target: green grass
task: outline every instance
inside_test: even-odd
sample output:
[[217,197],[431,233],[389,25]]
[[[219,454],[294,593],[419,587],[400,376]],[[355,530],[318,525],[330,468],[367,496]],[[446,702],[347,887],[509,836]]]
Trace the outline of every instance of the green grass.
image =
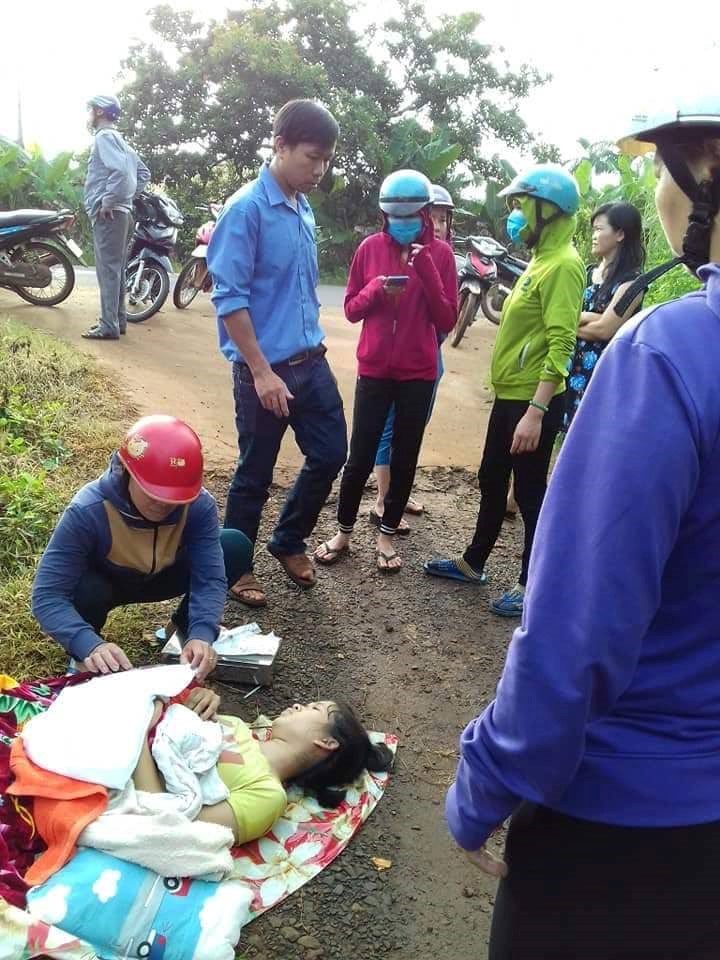
[[[0,671],[20,680],[63,672],[67,657],[58,645],[41,634],[30,612],[30,594],[37,562],[62,510],[79,487],[104,471],[111,453],[136,413],[112,380],[97,368],[95,361],[62,342],[13,322],[0,320],[0,638]],[[114,611],[105,630],[107,638],[121,644],[134,662],[141,663],[149,659],[148,637],[168,616],[168,604],[161,607],[141,606]]]

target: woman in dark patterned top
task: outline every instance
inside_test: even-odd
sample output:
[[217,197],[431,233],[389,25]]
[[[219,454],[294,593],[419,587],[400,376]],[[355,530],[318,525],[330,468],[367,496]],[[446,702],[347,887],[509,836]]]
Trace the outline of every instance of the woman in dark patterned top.
[[618,202],[601,205],[592,216],[592,253],[599,258],[599,264],[588,266],[588,285],[585,290],[576,348],[570,363],[566,395],[566,408],[563,429],[568,429],[602,352],[622,324],[639,309],[642,303],[641,295],[620,318],[614,308],[631,283],[642,272],[645,254],[643,243],[641,215],[631,203]]

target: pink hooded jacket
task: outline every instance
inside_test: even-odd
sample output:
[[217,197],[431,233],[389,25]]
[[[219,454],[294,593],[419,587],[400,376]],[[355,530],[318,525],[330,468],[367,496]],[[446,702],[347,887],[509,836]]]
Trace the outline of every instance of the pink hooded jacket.
[[[425,244],[410,265],[402,262],[400,246],[385,232],[376,233],[365,239],[356,252],[350,270],[344,304],[346,317],[352,323],[364,321],[357,351],[359,375],[380,379],[407,380],[435,380],[438,374],[438,342],[453,329],[457,316],[457,277],[455,259],[448,243],[434,239],[431,225],[427,225],[421,239]],[[395,298],[385,294],[380,277],[405,274],[409,279],[401,294]]]

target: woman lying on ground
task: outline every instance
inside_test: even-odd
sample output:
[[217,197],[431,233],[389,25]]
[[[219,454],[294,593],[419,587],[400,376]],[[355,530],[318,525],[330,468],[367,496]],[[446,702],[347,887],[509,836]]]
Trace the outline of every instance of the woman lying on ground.
[[[287,805],[285,785],[294,784],[315,794],[319,805],[334,809],[344,800],[347,787],[353,783],[363,771],[382,772],[388,770],[392,762],[392,754],[385,744],[373,744],[353,710],[347,705],[332,701],[321,701],[304,705],[296,704],[287,708],[272,722],[268,739],[261,741],[255,740],[248,726],[236,717],[234,749],[220,753],[217,770],[229,793],[228,799],[217,804],[203,807],[197,819],[225,826],[232,830],[237,843],[244,843],[262,836],[283,813]],[[154,793],[165,793],[165,785],[153,759],[147,737],[133,779],[136,789]],[[206,720],[215,719],[220,699],[211,689],[197,687],[191,691],[184,704]],[[163,705],[159,701],[149,729],[154,727],[162,712]]]

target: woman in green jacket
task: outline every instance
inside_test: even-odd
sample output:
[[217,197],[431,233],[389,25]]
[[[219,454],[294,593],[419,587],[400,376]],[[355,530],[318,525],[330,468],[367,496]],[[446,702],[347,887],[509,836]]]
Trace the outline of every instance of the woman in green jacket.
[[574,350],[585,282],[584,265],[572,242],[580,196],[574,178],[559,166],[547,164],[534,167],[516,179],[501,193],[513,207],[506,224],[510,238],[533,248],[533,257],[506,302],[492,357],[491,378],[496,398],[491,412],[479,477],[481,499],[474,539],[461,558],[430,560],[423,567],[428,574],[475,584],[486,583],[485,565],[499,535],[504,517],[509,480],[514,477],[515,495],[524,522],[525,538],[521,569],[517,584],[489,605],[497,615],[513,617],[521,616],[533,537],[545,491],[553,445],[563,418],[563,398],[568,362]]

